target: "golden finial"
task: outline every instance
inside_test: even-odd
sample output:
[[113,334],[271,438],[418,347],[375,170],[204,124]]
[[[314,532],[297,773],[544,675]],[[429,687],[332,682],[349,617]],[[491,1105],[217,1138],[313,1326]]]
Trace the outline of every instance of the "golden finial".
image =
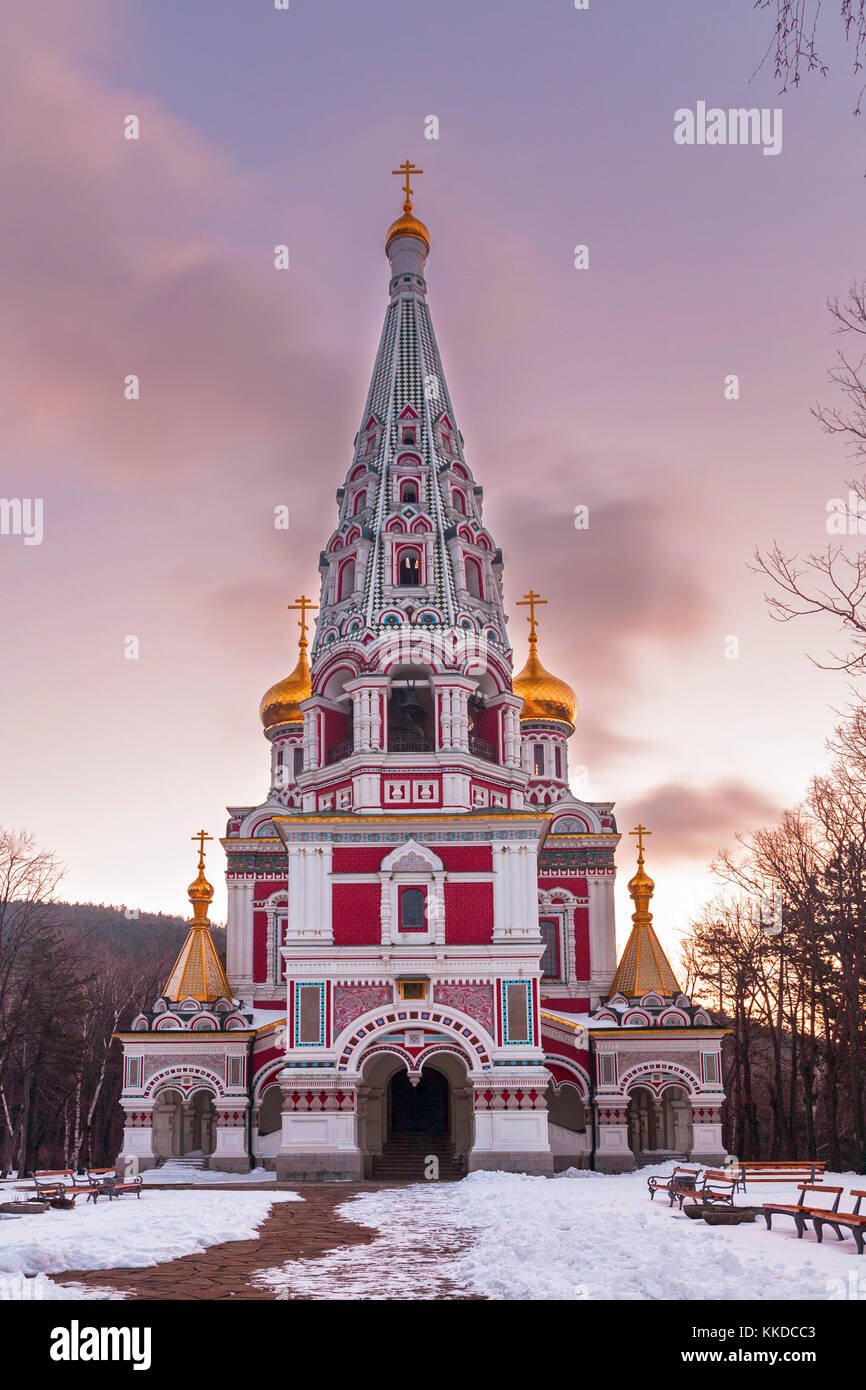
[[644,860],[643,839],[643,835],[650,835],[652,832],[639,823],[637,827],[629,832],[630,835],[636,835],[638,842],[638,861],[639,865],[643,865]]
[[298,623],[301,633],[299,644],[302,654],[308,645],[306,634],[308,627],[306,616],[307,610],[314,611],[318,609],[318,605],[314,604],[311,599],[302,594],[299,598],[286,606],[290,612],[300,610],[301,615]]
[[404,213],[412,213],[412,201],[413,191],[410,185],[410,174],[423,174],[424,170],[417,168],[408,158],[399,168],[392,171],[392,175],[405,175],[404,191],[405,195],[404,208]]
[[531,589],[523,596],[522,600],[517,601],[516,606],[527,606],[531,609],[527,620],[530,624],[530,631],[529,642],[534,645],[537,641],[537,634],[536,632],[537,620],[535,612],[536,607],[549,602]]
[[641,824],[628,833],[637,837],[638,848],[637,871],[628,884],[629,892],[635,906],[635,911],[632,915],[632,920],[636,923],[640,922],[649,923],[652,919],[652,913],[648,911],[654,888],[654,882],[645,871],[644,866],[645,861],[643,840],[644,836],[653,833]]
[[577,714],[577,702],[574,692],[568,684],[546,670],[540,662],[537,651],[537,623],[536,608],[549,602],[531,589],[516,606],[528,606],[530,611],[527,620],[530,626],[528,659],[523,669],[513,677],[512,685],[513,693],[525,701],[520,716],[521,722],[533,719],[551,719],[573,725]]
[[188,891],[189,900],[193,908],[193,925],[205,927],[209,925],[208,916],[208,907],[214,895],[214,889],[205,877],[204,870],[205,865],[204,848],[204,842],[214,839],[203,830],[201,830],[190,838],[199,844],[198,876],[190,885]]
[[202,829],[191,837],[191,841],[199,843],[199,869],[203,870],[204,866],[204,842],[214,839]]

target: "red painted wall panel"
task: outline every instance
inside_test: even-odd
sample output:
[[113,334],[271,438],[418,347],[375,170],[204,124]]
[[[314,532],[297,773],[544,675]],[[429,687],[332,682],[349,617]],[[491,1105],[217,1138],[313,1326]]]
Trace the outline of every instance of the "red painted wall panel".
[[285,891],[287,887],[287,876],[271,878],[264,880],[256,880],[253,889],[253,898],[256,903],[267,900],[273,894],[279,890]]
[[253,980],[261,984],[267,982],[267,916],[265,912],[253,912]]
[[447,943],[484,943],[492,940],[493,926],[493,883],[463,882],[455,881],[444,883],[445,905],[445,935]]
[[[488,845],[450,845],[440,846],[433,844],[429,847],[442,861],[447,872],[490,872],[492,868],[492,848]],[[357,846],[357,847],[334,847],[332,865],[334,874],[379,872],[382,859],[393,850],[394,846],[384,847]]]
[[539,878],[539,885],[546,891],[550,891],[557,887],[561,887],[577,897],[588,897],[588,886],[586,877],[559,877],[554,874],[549,876],[540,873]]
[[332,869],[335,874],[377,872],[380,868],[382,858],[391,850],[379,847],[356,846],[358,847],[333,848]]
[[591,972],[589,929],[589,908],[576,908],[574,915],[575,953],[575,965],[577,980],[588,980]]
[[460,845],[432,846],[431,850],[441,859],[446,870],[450,872],[492,872],[492,849],[490,845]]
[[542,995],[542,1009],[548,1009],[552,1013],[570,1014],[575,1013],[588,1013],[590,1005],[589,997],[568,998],[559,996],[555,997]]
[[380,906],[381,898],[379,882],[371,883],[336,883],[332,885],[332,913],[334,940],[336,945],[355,945],[378,944],[381,939]]

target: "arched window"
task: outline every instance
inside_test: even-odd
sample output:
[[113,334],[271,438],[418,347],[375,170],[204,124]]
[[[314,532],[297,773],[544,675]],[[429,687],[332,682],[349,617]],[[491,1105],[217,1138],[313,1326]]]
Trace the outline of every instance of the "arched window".
[[417,586],[421,583],[420,564],[420,554],[418,550],[406,548],[400,552],[398,575],[398,585],[403,586]]
[[407,887],[402,889],[400,896],[400,931],[416,931],[425,929],[425,895],[422,889],[418,888]]
[[555,760],[555,771],[557,780],[562,780],[562,749],[557,745],[554,752]]
[[539,924],[541,937],[544,944],[544,949],[541,959],[541,966],[542,978],[559,978],[560,974],[559,945],[559,925],[556,919],[541,919]]
[[544,746],[536,743],[533,750],[534,774],[539,777],[544,775]]
[[410,479],[403,482],[401,488],[401,501],[405,503],[418,503],[418,489],[416,481]]
[[466,514],[466,500],[463,492],[457,489],[452,489],[452,507],[464,515]]
[[466,556],[465,561],[466,585],[468,593],[472,596],[479,599],[483,598],[483,592],[481,570],[479,562],[472,557]]
[[366,490],[362,489],[355,496],[353,507],[353,515],[357,515],[360,511],[364,509],[366,505]]
[[353,593],[355,586],[355,560],[349,560],[343,566],[340,572],[339,579],[339,588],[338,601],[348,598]]

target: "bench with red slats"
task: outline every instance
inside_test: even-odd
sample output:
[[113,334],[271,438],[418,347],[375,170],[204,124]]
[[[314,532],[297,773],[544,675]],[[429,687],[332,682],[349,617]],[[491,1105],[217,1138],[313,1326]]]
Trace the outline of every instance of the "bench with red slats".
[[805,1183],[813,1185],[823,1182],[826,1165],[824,1161],[803,1160],[793,1161],[762,1161],[742,1160],[730,1167],[731,1176],[736,1176],[738,1187],[745,1191],[747,1182],[754,1182],[781,1184],[788,1182]]
[[[798,1240],[802,1238],[808,1221],[818,1219],[834,1220],[844,1188],[802,1183],[798,1185],[800,1195],[797,1204],[764,1204],[763,1208],[767,1229],[772,1230],[772,1215],[790,1215],[796,1224]],[[832,1206],[812,1207],[805,1204],[806,1192],[818,1192],[827,1197],[835,1193],[835,1199]]]
[[864,1232],[866,1232],[866,1214],[861,1214],[860,1209],[861,1201],[866,1195],[866,1190],[857,1190],[851,1189],[850,1196],[856,1199],[853,1212],[839,1212],[820,1214],[816,1211],[812,1216],[812,1220],[818,1242],[822,1242],[824,1225],[830,1225],[840,1241],[845,1238],[841,1228],[846,1228],[853,1236],[858,1254],[864,1254]]
[[664,1191],[670,1196],[670,1206],[679,1198],[682,1205],[680,1194],[684,1195],[694,1190],[698,1182],[701,1170],[697,1168],[693,1169],[679,1166],[674,1168],[673,1174],[653,1174],[648,1177],[647,1183],[652,1201],[657,1191]]

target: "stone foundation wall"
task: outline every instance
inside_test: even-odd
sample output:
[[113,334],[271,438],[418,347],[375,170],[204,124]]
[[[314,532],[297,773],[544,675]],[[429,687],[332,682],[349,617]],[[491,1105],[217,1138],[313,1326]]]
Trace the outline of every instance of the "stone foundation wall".
[[323,1153],[279,1153],[274,1162],[278,1180],[295,1182],[308,1181],[337,1181],[344,1180],[357,1181],[362,1179],[362,1155],[358,1153],[327,1152]]
[[499,1153],[486,1151],[478,1152],[469,1152],[467,1159],[467,1171],[502,1171],[547,1176],[553,1175],[554,1167],[554,1158],[550,1152],[515,1152]]

